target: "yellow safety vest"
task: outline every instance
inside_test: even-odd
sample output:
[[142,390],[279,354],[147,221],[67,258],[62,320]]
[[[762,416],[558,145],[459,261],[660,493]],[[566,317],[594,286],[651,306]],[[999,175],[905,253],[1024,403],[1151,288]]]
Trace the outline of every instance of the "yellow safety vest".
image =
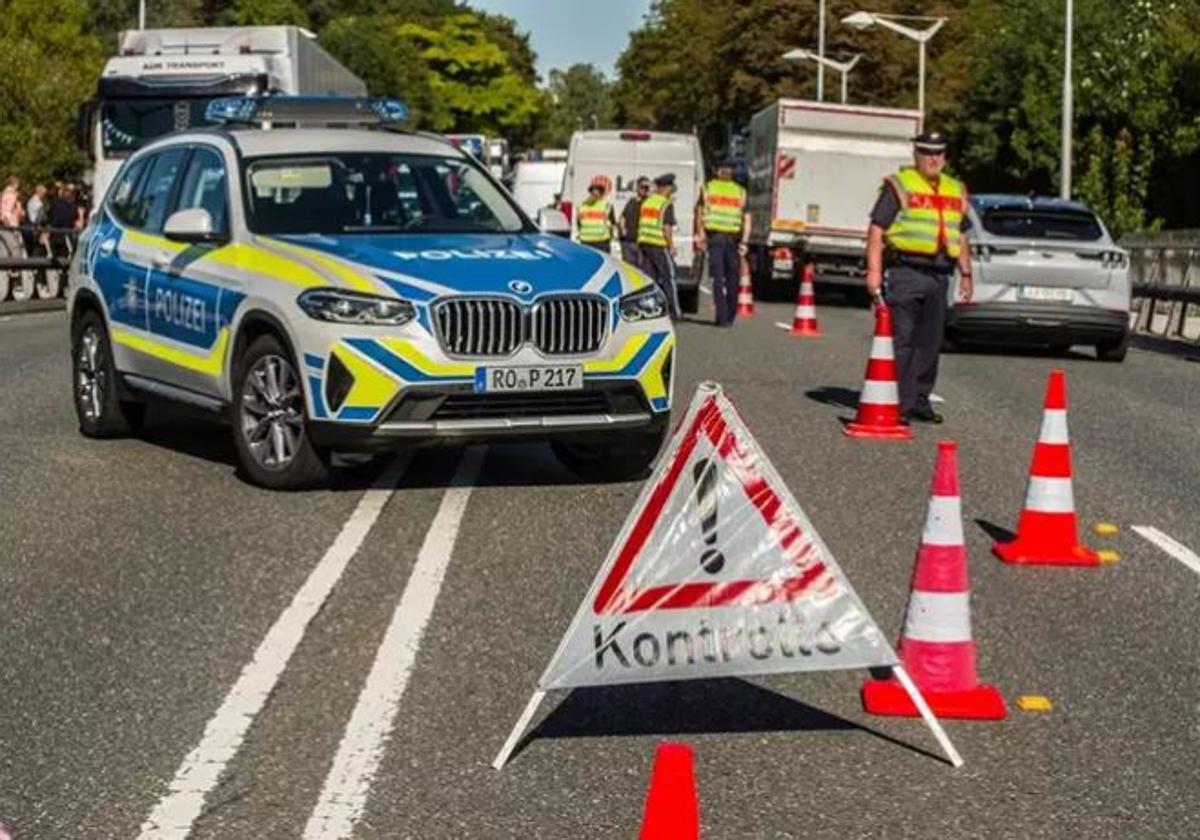
[[666,209],[671,203],[669,198],[658,193],[654,193],[642,201],[639,217],[638,237],[637,241],[639,245],[647,245],[661,247],[666,247],[667,242],[664,230],[663,220]]
[[960,251],[962,218],[965,212],[966,187],[959,181],[945,174],[940,175],[937,190],[914,168],[904,167],[897,174],[886,177],[884,189],[890,188],[894,190],[900,206],[899,214],[885,232],[887,244],[898,252],[922,255],[935,255],[943,248],[950,258],[958,258]]
[[594,201],[585,201],[579,205],[578,219],[579,241],[584,242],[605,242],[611,240],[611,231],[608,221],[610,210],[610,204],[606,201],[601,199]]
[[708,231],[737,234],[741,231],[746,197],[745,190],[732,180],[710,180],[705,186],[702,225]]

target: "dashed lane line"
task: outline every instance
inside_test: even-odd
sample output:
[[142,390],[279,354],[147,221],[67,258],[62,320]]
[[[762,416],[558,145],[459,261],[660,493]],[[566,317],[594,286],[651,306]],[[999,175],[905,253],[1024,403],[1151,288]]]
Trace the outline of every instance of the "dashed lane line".
[[386,468],[364,494],[332,544],[288,606],[274,623],[205,729],[200,742],[184,759],[170,784],[168,793],[157,803],[142,826],[138,840],[185,840],[203,811],[206,798],[240,748],[248,730],[267,701],[311,621],[320,610],[386,505],[412,457],[405,455]]
[[1132,530],[1198,574],[1200,574],[1200,556],[1186,546],[1156,528],[1149,526],[1133,526]]
[[346,729],[319,798],[305,828],[304,840],[338,840],[351,837],[355,825],[361,816],[411,673],[424,631],[431,616],[446,573],[469,497],[481,470],[485,449],[477,447],[466,450],[456,471],[451,487],[447,490],[420,549],[413,571],[400,599]]

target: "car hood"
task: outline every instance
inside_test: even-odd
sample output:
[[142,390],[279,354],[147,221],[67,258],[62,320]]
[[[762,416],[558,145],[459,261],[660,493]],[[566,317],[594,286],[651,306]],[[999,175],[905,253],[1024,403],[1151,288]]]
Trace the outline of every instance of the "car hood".
[[285,249],[289,257],[303,261],[338,285],[339,274],[350,271],[399,296],[421,301],[450,294],[501,294],[529,298],[548,293],[588,291],[614,295],[641,285],[630,268],[597,251],[562,238],[543,234],[361,235],[293,235],[258,238],[260,245]]

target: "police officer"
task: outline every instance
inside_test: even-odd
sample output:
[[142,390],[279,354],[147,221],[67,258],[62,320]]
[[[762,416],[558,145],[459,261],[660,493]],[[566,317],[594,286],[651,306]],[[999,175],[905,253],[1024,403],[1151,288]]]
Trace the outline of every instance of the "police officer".
[[739,278],[740,258],[746,254],[750,223],[749,215],[745,213],[746,191],[733,180],[733,170],[730,161],[721,161],[716,168],[715,178],[706,184],[697,207],[697,218],[701,221],[697,238],[699,247],[707,247],[709,272],[712,279],[717,326],[732,326],[736,316]]
[[958,298],[968,302],[973,293],[972,270],[968,238],[967,191],[963,183],[945,174],[946,140],[941,132],[927,131],[914,138],[914,164],[886,178],[871,214],[867,250],[867,289],[876,299],[881,294],[893,313],[896,364],[902,419],[941,424],[943,417],[934,411],[929,401],[937,375],[939,353],[943,339],[949,283],[956,267],[959,273]]
[[616,228],[614,213],[611,205],[605,198],[608,182],[603,176],[595,176],[589,184],[587,197],[580,205],[577,215],[578,241],[603,252],[609,253],[613,230]]
[[640,266],[641,262],[638,241],[638,232],[641,204],[648,197],[650,190],[650,179],[644,176],[639,176],[636,181],[636,190],[635,195],[627,200],[619,220],[619,234],[623,259],[636,266]]
[[674,247],[673,235],[676,224],[674,206],[671,198],[675,184],[675,174],[667,173],[654,178],[655,190],[641,204],[638,229],[638,241],[641,257],[641,269],[655,281],[666,296],[672,320],[681,317],[675,282],[675,270],[673,261]]

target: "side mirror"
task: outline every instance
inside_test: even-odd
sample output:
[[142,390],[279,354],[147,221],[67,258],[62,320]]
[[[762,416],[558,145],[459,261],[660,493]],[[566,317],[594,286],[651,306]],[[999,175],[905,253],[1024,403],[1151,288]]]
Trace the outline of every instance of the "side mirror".
[[565,214],[559,210],[551,208],[540,208],[538,214],[538,226],[544,232],[550,234],[569,238],[571,233],[571,225]]
[[170,240],[188,243],[216,242],[223,241],[227,238],[221,233],[213,230],[213,221],[208,211],[202,208],[190,208],[177,211],[166,220],[163,230],[163,235]]

